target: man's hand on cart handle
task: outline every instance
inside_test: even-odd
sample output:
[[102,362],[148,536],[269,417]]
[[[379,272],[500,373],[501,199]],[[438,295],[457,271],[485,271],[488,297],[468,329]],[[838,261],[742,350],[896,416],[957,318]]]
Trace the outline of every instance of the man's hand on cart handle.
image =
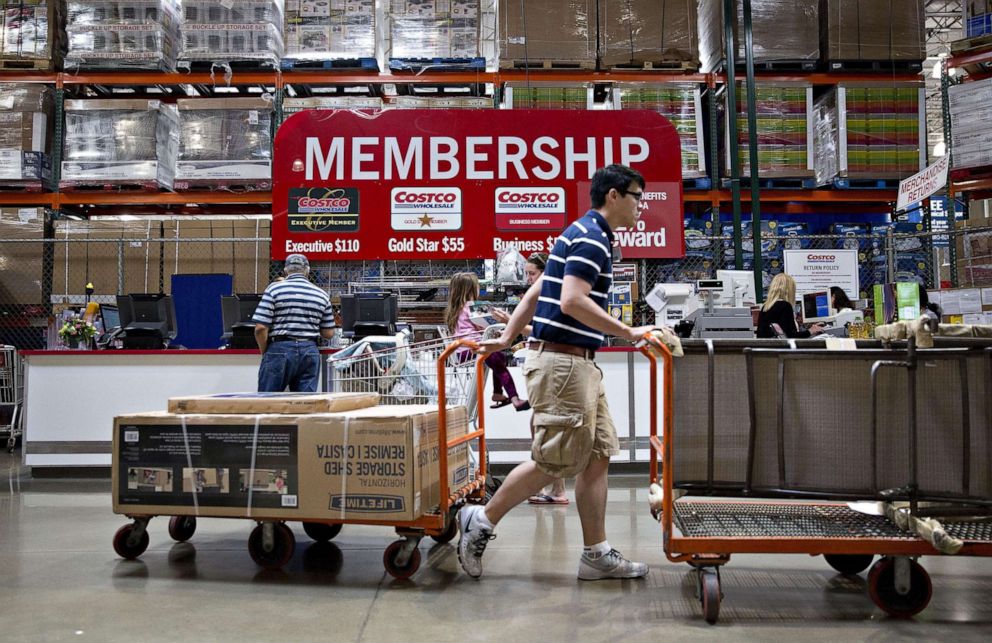
[[504,350],[510,346],[513,338],[505,338],[502,336],[496,339],[491,339],[480,342],[476,353],[485,356]]

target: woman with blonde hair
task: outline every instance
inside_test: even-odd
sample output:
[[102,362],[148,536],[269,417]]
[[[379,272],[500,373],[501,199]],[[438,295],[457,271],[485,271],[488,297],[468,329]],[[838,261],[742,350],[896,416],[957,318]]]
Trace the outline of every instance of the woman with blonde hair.
[[[447,329],[452,336],[479,341],[482,329],[474,324],[471,319],[471,305],[479,295],[479,284],[477,274],[469,272],[454,274],[449,285],[449,295],[445,318]],[[524,411],[530,408],[529,402],[519,399],[514,382],[508,368],[507,359],[504,353],[497,352],[489,355],[485,360],[486,365],[492,370],[495,389],[492,408],[498,408],[512,403],[516,411]],[[454,354],[459,362],[468,361],[474,355],[470,349],[461,348]]]
[[809,330],[798,328],[795,315],[796,289],[795,280],[789,275],[785,273],[780,273],[773,278],[769,287],[766,299],[759,314],[756,334],[757,338],[774,338],[782,336],[789,338],[808,338],[822,332],[823,328],[818,324],[811,326]]

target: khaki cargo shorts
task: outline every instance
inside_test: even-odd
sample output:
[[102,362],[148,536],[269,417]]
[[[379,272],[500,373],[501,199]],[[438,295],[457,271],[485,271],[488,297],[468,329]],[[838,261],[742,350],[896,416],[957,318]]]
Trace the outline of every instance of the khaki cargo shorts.
[[544,350],[531,350],[522,369],[528,392],[528,398],[533,410],[532,424],[534,431],[532,458],[543,472],[556,477],[572,477],[585,470],[591,458],[607,458],[619,452],[619,443],[606,400],[602,372],[592,359]]

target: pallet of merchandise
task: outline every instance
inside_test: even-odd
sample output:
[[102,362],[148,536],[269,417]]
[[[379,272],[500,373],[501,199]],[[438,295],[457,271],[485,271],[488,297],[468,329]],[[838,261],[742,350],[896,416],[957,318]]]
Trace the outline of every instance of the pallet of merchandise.
[[155,193],[160,191],[160,187],[157,181],[151,180],[138,180],[132,181],[122,180],[118,181],[76,180],[62,180],[59,185],[60,191],[70,193]]
[[507,82],[503,89],[503,104],[504,108],[525,109],[593,109],[594,101],[594,87],[592,83],[563,81],[559,82],[550,81],[518,82]]
[[871,72],[894,73],[916,73],[922,71],[922,60],[829,60],[826,64],[828,72]]
[[359,70],[370,72],[378,72],[379,68],[377,60],[371,57],[342,58],[332,59],[318,59],[283,57],[280,62],[281,71],[318,71],[322,70],[343,71]]
[[485,58],[479,57],[435,57],[431,58],[389,58],[388,68],[394,72],[404,72],[417,73],[426,71],[431,72],[453,72],[476,71],[485,71],[486,65]]
[[[776,72],[803,72],[816,71],[820,65],[819,60],[809,59],[784,59],[782,60],[767,60],[754,62],[754,68],[757,71]],[[717,74],[726,72],[727,63],[726,58],[718,62],[713,71]],[[744,70],[746,66],[746,62],[742,59],[737,59],[735,68],[738,72]]]
[[189,179],[187,180],[175,180],[174,190],[178,192],[185,191],[198,191],[202,190],[217,191],[235,194],[241,194],[271,190],[272,183],[270,179],[233,179],[229,180],[219,179]]
[[871,178],[849,177],[834,177],[832,184],[835,189],[847,190],[848,189],[897,189],[901,178]]
[[49,71],[53,70],[53,65],[51,60],[47,60],[23,58],[16,58],[12,59],[0,58],[0,71]]
[[489,97],[457,96],[396,96],[392,102],[395,107],[403,109],[493,109],[493,99]]
[[[0,0],[0,71],[54,71],[60,66],[65,45],[61,29],[64,3],[44,0]],[[33,49],[24,49],[33,45]]]
[[601,65],[613,72],[652,71],[674,73],[695,73],[699,71],[699,66],[698,62],[679,60],[646,60],[642,61],[634,61]]
[[593,60],[554,60],[542,59],[538,60],[501,59],[499,63],[500,69],[534,69],[557,70],[595,70],[597,63]]
[[[812,177],[782,176],[764,176],[757,179],[760,189],[814,189],[816,186],[816,179]],[[752,186],[752,181],[750,177],[742,176],[740,180],[742,189],[748,189]],[[729,189],[732,183],[732,179],[724,178],[722,182],[723,189]]]
[[227,53],[221,53],[210,59],[185,59],[177,61],[176,68],[181,71],[196,72],[212,72],[224,68],[229,68],[233,71],[251,72],[255,71],[266,72],[278,69],[278,65],[270,59],[248,59],[226,58]]

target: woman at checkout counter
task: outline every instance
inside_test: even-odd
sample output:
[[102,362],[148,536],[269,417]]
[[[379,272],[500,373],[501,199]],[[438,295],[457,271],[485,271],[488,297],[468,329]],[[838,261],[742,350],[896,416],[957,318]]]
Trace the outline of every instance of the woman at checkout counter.
[[845,310],[853,310],[854,306],[850,299],[846,294],[843,289],[837,286],[830,286],[831,303],[831,307],[837,314]]
[[816,323],[808,329],[801,329],[797,327],[795,310],[796,292],[796,284],[794,279],[786,273],[780,273],[774,277],[769,287],[768,294],[759,314],[756,332],[756,338],[775,338],[783,336],[787,338],[808,338],[823,333],[823,327]]

